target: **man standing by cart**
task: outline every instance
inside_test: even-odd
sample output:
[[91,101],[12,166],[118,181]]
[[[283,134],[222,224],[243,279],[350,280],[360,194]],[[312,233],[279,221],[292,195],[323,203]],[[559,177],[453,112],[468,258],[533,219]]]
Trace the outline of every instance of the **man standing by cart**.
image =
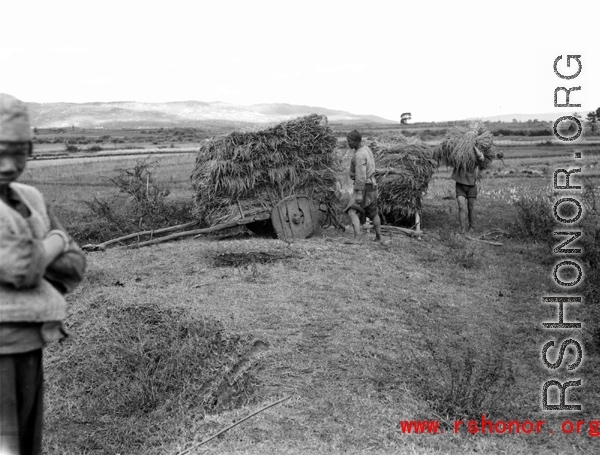
[[377,207],[378,197],[377,184],[374,176],[375,168],[375,163],[372,152],[367,146],[362,144],[362,136],[357,130],[353,130],[347,136],[347,140],[349,148],[355,151],[351,160],[350,171],[350,176],[353,181],[353,192],[349,201],[344,211],[350,216],[354,232],[354,238],[347,243],[359,243],[361,236],[361,225],[367,217],[372,221],[376,234],[375,241],[381,241],[381,223]]

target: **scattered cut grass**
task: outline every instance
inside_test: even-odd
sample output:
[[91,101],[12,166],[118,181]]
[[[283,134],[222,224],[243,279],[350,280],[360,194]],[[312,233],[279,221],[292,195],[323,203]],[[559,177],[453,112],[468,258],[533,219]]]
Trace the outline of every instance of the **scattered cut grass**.
[[[221,241],[189,240],[133,251],[114,250],[91,255],[88,281],[70,298],[72,309],[67,323],[73,334],[72,344],[52,345],[48,352],[48,453],[104,453],[108,450],[134,454],[175,453],[197,443],[262,406],[288,394],[292,399],[253,418],[208,444],[219,453],[464,453],[487,452],[531,453],[542,441],[553,451],[569,446],[559,435],[554,439],[528,437],[402,436],[397,427],[399,419],[438,418],[447,421],[470,414],[457,398],[462,395],[485,398],[473,411],[487,410],[489,418],[545,418],[539,411],[539,389],[547,376],[537,355],[546,333],[536,328],[553,314],[540,306],[538,292],[548,280],[543,266],[530,264],[533,256],[543,254],[537,246],[524,247],[517,242],[507,242],[503,250],[478,244],[472,253],[489,267],[457,270],[452,254],[462,247],[434,235],[422,242],[395,236],[389,245],[343,245],[337,234],[325,230],[325,236],[289,244],[277,240],[257,239]],[[65,375],[78,377],[82,364],[66,361],[70,351],[91,359],[84,370],[91,369],[96,357],[90,354],[106,347],[109,330],[111,322],[134,314],[148,304],[153,308],[171,308],[182,317],[164,319],[167,340],[176,339],[177,327],[207,318],[222,323],[224,338],[259,339],[269,346],[252,371],[240,405],[214,414],[200,396],[167,401],[120,416],[118,403],[101,407],[114,413],[68,425],[90,405],[90,397],[76,391],[89,388],[90,379],[81,379],[79,387],[64,387]],[[216,258],[252,256],[260,252],[265,257],[287,257],[286,261],[255,262],[246,267],[212,267]],[[145,343],[131,338],[146,318],[142,322],[123,324],[128,350],[140,351]],[[449,384],[469,361],[473,367],[471,379],[458,377],[461,389],[453,392]],[[104,385],[122,388],[124,367]],[[592,415],[598,403],[596,394],[583,399]],[[190,388],[199,377],[188,371],[180,378],[188,377]],[[202,371],[202,359],[190,360]],[[426,255],[437,255],[436,262],[426,261]],[[179,359],[178,348],[167,354]],[[502,362],[493,360],[500,349]],[[237,358],[239,350],[231,349],[230,354]],[[578,443],[591,443],[583,436]],[[428,340],[437,346],[427,348]]]

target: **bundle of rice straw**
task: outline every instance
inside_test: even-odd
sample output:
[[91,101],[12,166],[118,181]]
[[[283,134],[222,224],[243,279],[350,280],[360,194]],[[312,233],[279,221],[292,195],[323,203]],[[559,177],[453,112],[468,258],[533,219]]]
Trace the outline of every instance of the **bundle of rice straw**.
[[393,224],[400,223],[403,218],[411,217],[420,210],[421,198],[426,193],[429,182],[437,167],[430,146],[416,138],[408,138],[400,133],[383,135],[368,144],[374,155],[376,167],[375,176],[378,183],[379,195],[378,205],[387,222]]
[[274,125],[266,129],[251,131],[236,131],[226,135],[211,138],[201,146],[191,178],[195,194],[196,207],[195,215],[210,225],[223,223],[272,209],[275,204],[285,197],[292,195],[307,195],[318,201],[329,201],[335,197],[336,173],[339,167],[339,158],[334,152],[337,142],[336,137],[328,126],[326,117],[313,114]]
[[[460,172],[465,171],[472,171],[477,167],[482,170],[489,168],[494,158],[497,157],[493,142],[493,135],[485,126],[482,122],[478,121],[468,126],[458,126],[451,129],[436,149],[434,153],[434,158],[440,163],[454,167]],[[475,152],[475,146],[484,156],[483,162],[478,162],[477,156]]]

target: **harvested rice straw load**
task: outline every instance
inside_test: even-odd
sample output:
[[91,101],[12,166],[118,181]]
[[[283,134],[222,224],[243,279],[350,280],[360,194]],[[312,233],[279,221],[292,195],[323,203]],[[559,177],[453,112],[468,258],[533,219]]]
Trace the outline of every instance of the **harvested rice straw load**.
[[378,204],[381,212],[388,223],[397,224],[404,218],[412,217],[420,210],[421,199],[427,190],[429,182],[437,167],[430,146],[416,138],[408,138],[400,134],[381,136],[368,144],[374,155],[376,167],[375,175],[378,185],[379,195]]
[[[434,153],[434,158],[440,163],[457,168],[458,172],[465,171],[472,171],[477,167],[481,170],[489,168],[493,159],[502,157],[495,152],[492,133],[487,129],[482,122],[476,122],[468,126],[454,127],[448,132],[443,140],[436,149]],[[485,156],[483,162],[478,162],[475,147]]]
[[251,131],[236,131],[226,135],[211,138],[201,146],[191,178],[195,194],[196,216],[210,225],[228,222],[272,209],[275,204],[285,197],[292,195],[306,195],[318,201],[329,201],[335,197],[336,174],[339,170],[339,158],[334,152],[337,142],[336,137],[328,126],[326,117],[314,114],[275,125],[266,129]]

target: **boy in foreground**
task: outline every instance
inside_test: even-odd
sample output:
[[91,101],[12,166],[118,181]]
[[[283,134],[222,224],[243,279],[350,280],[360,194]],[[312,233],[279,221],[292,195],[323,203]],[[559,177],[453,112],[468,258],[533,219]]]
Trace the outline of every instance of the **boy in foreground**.
[[82,280],[86,265],[85,255],[68,235],[45,202],[41,193],[33,187],[15,182],[23,172],[32,153],[32,133],[25,104],[10,95],[0,94],[0,455],[41,455],[43,411],[43,383],[42,348],[47,342],[60,340],[68,336],[62,321],[66,315],[66,302],[63,295],[73,290]]

